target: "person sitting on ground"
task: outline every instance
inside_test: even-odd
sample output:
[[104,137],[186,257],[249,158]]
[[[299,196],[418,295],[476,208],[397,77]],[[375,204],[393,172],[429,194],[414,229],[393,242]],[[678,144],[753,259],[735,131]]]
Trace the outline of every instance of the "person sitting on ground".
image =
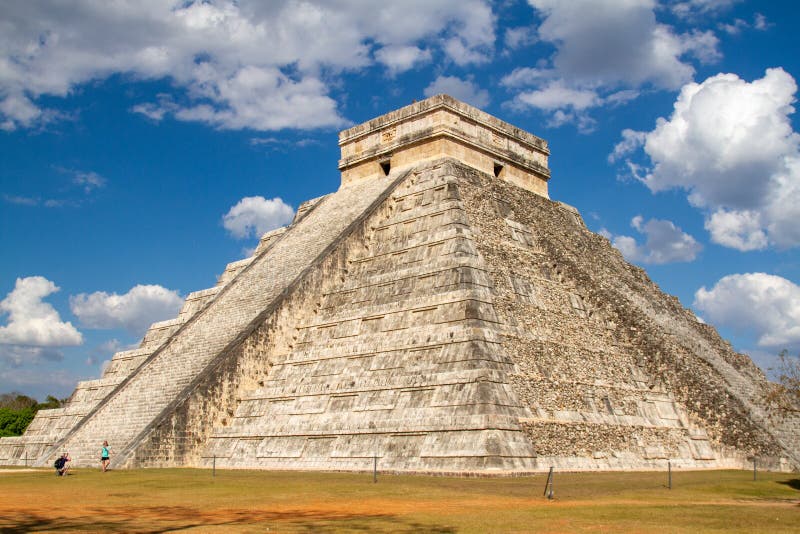
[[71,460],[68,453],[65,452],[55,461],[54,466],[55,467],[57,476],[62,476],[66,475],[69,469],[68,464]]

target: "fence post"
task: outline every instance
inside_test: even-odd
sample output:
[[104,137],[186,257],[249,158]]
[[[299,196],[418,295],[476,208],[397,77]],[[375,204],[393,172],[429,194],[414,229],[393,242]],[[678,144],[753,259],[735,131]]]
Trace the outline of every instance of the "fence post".
[[212,464],[212,477],[215,477],[216,458],[216,457],[214,454]]
[[377,455],[373,455],[373,482],[377,484]]
[[550,500],[554,499],[553,498],[554,472],[554,468],[552,465],[549,470],[548,476],[545,488],[544,495]]
[[668,489],[672,490],[672,479],[671,464],[671,460],[668,460]]
[[27,463],[28,459],[27,451],[25,451],[25,460],[24,458],[25,467],[27,467]]
[[757,479],[757,458],[754,454],[753,459],[753,481],[756,481]]

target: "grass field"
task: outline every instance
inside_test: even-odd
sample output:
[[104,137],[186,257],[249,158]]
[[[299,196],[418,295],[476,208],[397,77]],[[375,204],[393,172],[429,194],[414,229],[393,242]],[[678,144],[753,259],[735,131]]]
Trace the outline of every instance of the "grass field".
[[74,532],[93,531],[116,532],[494,532],[800,532],[800,475],[761,473],[755,482],[750,471],[673,472],[673,490],[668,489],[666,473],[556,473],[554,501],[543,497],[546,476],[482,479],[387,475],[379,475],[378,483],[373,483],[371,474],[217,471],[214,478],[208,470],[168,469],[119,471],[76,470],[68,477],[56,477],[51,470],[0,472],[0,532]]

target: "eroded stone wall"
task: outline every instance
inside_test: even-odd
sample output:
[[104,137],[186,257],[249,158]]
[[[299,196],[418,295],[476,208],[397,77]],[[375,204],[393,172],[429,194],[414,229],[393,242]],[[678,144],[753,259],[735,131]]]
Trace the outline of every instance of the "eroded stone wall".
[[462,194],[471,223],[478,228],[476,243],[491,273],[495,289],[495,310],[508,328],[504,346],[519,368],[512,381],[516,393],[536,416],[523,423],[543,460],[568,467],[645,467],[657,465],[657,460],[672,458],[692,466],[740,465],[753,452],[778,467],[778,458],[797,454],[798,447],[778,423],[765,422],[762,399],[766,380],[748,357],[736,353],[709,327],[701,323],[673,297],[663,294],[640,268],[628,264],[606,239],[587,231],[574,211],[464,167],[462,174]]
[[213,459],[220,466],[319,469],[370,469],[375,455],[382,469],[425,471],[534,470],[533,450],[517,421],[525,415],[506,380],[513,367],[499,344],[488,279],[475,250],[452,173],[452,163],[430,165],[413,173],[355,233],[339,245],[321,267],[309,275],[300,291],[285,302],[281,317],[271,320],[246,345],[273,364],[261,387],[242,392],[232,423],[216,427],[204,455],[206,465]]

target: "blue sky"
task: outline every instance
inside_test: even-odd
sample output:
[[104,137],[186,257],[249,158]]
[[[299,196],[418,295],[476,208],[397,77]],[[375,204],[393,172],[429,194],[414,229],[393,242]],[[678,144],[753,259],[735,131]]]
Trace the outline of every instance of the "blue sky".
[[544,0],[487,2],[482,0],[205,2],[29,2],[6,4],[0,21],[0,392],[18,391],[38,397],[70,394],[77,380],[97,377],[113,352],[135,346],[149,323],[174,317],[187,293],[214,285],[225,264],[245,256],[263,232],[286,223],[299,203],[339,188],[337,131],[437,93],[446,92],[550,141],[551,198],[577,206],[591,230],[602,233],[661,286],[766,369],[779,350],[800,351],[800,134],[794,110],[798,75],[798,10],[793,2],[730,0]]

